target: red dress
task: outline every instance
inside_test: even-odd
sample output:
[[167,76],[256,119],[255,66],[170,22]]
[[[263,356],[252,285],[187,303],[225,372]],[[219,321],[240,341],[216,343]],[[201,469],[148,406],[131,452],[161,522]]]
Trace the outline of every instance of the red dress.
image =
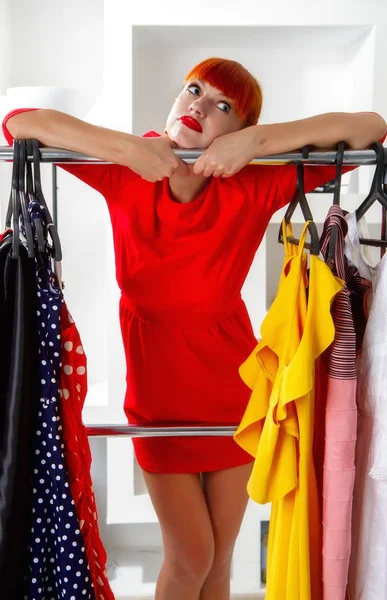
[[[232,178],[212,178],[201,194],[189,204],[178,203],[171,198],[168,179],[154,183],[147,182],[127,167],[116,165],[89,164],[81,165],[59,165],[105,196],[113,229],[117,281],[121,291],[120,320],[127,364],[127,389],[124,406],[129,423],[147,426],[166,425],[239,425],[251,392],[239,376],[239,367],[257,344],[241,291],[255,254],[273,213],[293,199],[296,183],[296,166],[248,165]],[[165,473],[184,473],[210,471],[233,467],[250,462],[254,459],[229,437],[202,437],[132,438],[138,463],[147,471]],[[306,166],[305,171],[305,192],[335,178],[335,167]]]

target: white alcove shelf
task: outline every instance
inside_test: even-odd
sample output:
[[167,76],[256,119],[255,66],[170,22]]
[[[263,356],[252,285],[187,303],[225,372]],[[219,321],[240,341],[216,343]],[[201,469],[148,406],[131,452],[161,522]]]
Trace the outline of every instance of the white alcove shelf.
[[323,112],[369,110],[372,100],[374,36],[372,26],[290,26],[286,27],[268,26],[225,27],[133,26],[133,133],[140,135],[148,129],[162,131],[174,97],[181,90],[184,76],[200,61],[211,56],[218,56],[239,61],[259,80],[263,88],[264,99],[261,123],[295,120]]

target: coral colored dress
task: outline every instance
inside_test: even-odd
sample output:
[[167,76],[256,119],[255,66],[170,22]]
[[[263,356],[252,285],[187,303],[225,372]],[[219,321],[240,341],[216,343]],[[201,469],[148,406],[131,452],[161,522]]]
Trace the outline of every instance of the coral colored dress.
[[[121,292],[120,319],[127,364],[127,389],[124,406],[129,423],[147,426],[166,425],[239,425],[249,400],[249,390],[239,376],[238,368],[258,343],[240,292],[272,214],[292,200],[296,187],[296,166],[248,165],[232,178],[210,178],[207,187],[192,202],[185,204],[174,201],[169,189],[169,179],[154,183],[147,182],[128,168],[119,165],[87,164],[81,165],[59,165],[98,191],[105,197],[110,214],[114,239],[117,281]],[[141,467],[151,472],[182,473],[210,471],[242,465],[253,460],[231,437],[204,437],[133,438],[136,457]],[[305,190],[309,191],[335,177],[335,167],[306,166],[305,171]],[[6,122],[15,111],[6,116],[3,127],[7,140],[12,144],[12,138],[6,128]],[[151,131],[147,136],[159,135]]]

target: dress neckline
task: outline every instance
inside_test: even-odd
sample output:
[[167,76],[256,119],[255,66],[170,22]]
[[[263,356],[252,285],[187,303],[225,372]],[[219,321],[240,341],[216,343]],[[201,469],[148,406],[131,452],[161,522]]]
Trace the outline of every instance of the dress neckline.
[[189,212],[196,209],[197,207],[202,205],[211,186],[213,180],[209,181],[207,185],[204,188],[194,199],[189,202],[185,203],[174,200],[169,186],[169,180],[170,179],[166,178],[162,181],[163,191],[162,197],[165,198],[166,202],[170,208],[172,210],[184,212]]

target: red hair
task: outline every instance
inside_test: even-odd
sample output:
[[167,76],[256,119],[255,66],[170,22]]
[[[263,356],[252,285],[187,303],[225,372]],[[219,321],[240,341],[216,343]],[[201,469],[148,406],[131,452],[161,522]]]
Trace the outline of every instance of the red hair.
[[189,72],[184,81],[186,83],[192,79],[199,79],[218,89],[234,102],[235,110],[242,119],[245,127],[257,124],[262,108],[262,90],[260,85],[256,79],[238,62],[226,59],[218,58],[208,58],[197,65]]

